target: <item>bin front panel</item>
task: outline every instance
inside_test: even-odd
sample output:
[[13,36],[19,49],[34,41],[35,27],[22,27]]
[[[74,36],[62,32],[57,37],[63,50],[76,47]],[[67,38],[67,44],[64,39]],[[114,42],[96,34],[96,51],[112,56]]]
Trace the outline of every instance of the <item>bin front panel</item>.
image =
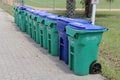
[[40,43],[41,47],[45,48],[46,50],[47,46],[47,28],[46,27],[48,26],[45,25],[45,21],[46,20],[42,19],[41,18],[39,26],[40,38]]
[[69,36],[69,68],[73,70],[75,73],[76,74],[81,75],[85,75],[89,74],[90,65],[95,61],[97,60],[98,52],[98,47],[100,43],[102,35],[102,33],[95,33],[97,34],[92,33],[90,34],[78,34],[74,37]]
[[47,27],[47,42],[48,52],[52,54],[50,55],[57,56],[58,56],[58,32],[56,26],[56,22],[49,20],[48,21],[49,23]]
[[64,32],[59,31],[59,58],[60,60],[64,60],[67,65],[68,63],[68,37],[66,33]]

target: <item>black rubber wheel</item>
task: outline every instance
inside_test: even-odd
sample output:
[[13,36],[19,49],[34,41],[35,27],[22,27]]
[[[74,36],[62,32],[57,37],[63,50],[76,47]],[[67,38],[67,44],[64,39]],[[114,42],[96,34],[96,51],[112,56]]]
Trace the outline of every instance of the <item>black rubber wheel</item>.
[[90,74],[97,74],[101,73],[101,71],[102,67],[100,63],[98,63],[94,62],[90,67]]

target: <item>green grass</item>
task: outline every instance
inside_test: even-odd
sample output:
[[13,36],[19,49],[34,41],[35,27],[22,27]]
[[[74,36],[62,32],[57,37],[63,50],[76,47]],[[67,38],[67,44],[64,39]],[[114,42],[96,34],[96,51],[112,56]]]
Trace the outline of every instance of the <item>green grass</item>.
[[100,49],[99,53],[100,55],[99,60],[102,65],[103,69],[102,71],[104,72],[102,74],[111,80],[120,80],[120,51],[119,46],[120,48],[120,31],[119,27],[120,23],[120,12],[103,12],[105,13],[101,12],[98,12],[97,14],[96,23],[97,25],[106,26],[109,30],[105,33],[104,33],[101,45],[100,44]]
[[[42,7],[51,8],[55,8],[53,7],[58,8],[65,8],[66,2],[66,0],[25,0],[25,4],[28,5],[38,7]],[[96,6],[99,8],[110,8],[110,3],[106,2],[106,0],[100,0],[99,4]],[[114,1],[111,5],[112,8],[120,8],[120,7],[119,3],[120,5],[120,0],[114,0]],[[78,8],[82,8],[82,5],[80,4],[80,0],[76,0],[76,7]]]
[[4,11],[5,11],[11,15],[13,16],[14,15],[13,10],[13,8],[11,6],[5,5],[0,2],[0,8],[4,9]]

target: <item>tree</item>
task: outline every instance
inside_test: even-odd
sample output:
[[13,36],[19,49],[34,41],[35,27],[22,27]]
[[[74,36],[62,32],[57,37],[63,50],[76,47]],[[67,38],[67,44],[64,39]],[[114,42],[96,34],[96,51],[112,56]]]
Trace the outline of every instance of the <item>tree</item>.
[[74,17],[75,14],[76,2],[75,0],[66,0],[66,16],[68,17],[72,17],[70,18]]
[[[69,17],[74,17],[75,14],[76,2],[75,0],[66,0],[66,16]],[[91,5],[91,0],[81,0],[81,3],[85,5],[85,17],[90,17],[91,15],[92,8]]]
[[91,0],[85,0],[85,17],[91,17],[91,15],[92,9]]
[[110,11],[111,9],[111,5],[114,0],[105,0],[110,3]]

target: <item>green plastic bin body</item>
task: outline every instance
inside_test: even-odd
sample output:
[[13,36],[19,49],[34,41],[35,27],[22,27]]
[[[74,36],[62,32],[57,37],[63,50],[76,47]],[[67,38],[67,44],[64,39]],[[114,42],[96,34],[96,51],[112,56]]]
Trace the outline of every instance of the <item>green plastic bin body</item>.
[[22,17],[23,10],[18,9],[18,26],[20,29],[21,25],[21,23],[22,19],[21,21]]
[[29,12],[26,12],[26,31],[28,35],[29,33],[28,29],[29,27],[29,16],[30,18]]
[[36,15],[32,14],[32,36],[33,40],[37,41],[36,40],[36,32],[37,20],[37,16]]
[[74,71],[75,74],[80,75],[85,75],[89,74],[91,64],[95,62],[97,60],[98,52],[98,48],[101,41],[102,35],[103,32],[105,32],[101,30],[97,31],[93,30],[95,31],[86,31],[88,30],[84,31],[76,30],[67,26],[66,29],[66,31],[69,36],[68,35],[69,45],[69,68]]
[[29,12],[27,18],[28,16],[28,30],[27,30],[29,35],[32,37],[32,25],[33,23],[32,18],[32,14],[30,13]]
[[35,27],[36,33],[35,32],[36,36],[35,34],[36,40],[35,38],[36,43],[40,44],[40,32],[39,25],[40,23],[38,19],[39,18],[38,15],[34,24],[35,25],[36,25]]
[[14,21],[17,25],[17,6],[15,6],[13,7],[14,11]]
[[51,55],[56,56],[58,56],[58,31],[56,27],[56,21],[48,20],[46,20],[47,30],[47,45],[48,51]]
[[27,18],[28,12],[26,11],[24,11],[25,19],[25,31],[28,32],[27,30],[28,26],[28,16]]
[[25,15],[26,11],[24,10],[19,10],[19,26],[22,32],[26,32],[26,16]]
[[37,21],[38,23],[39,28],[38,26],[39,30],[39,36],[40,38],[39,37],[40,42],[40,46],[46,49],[47,49],[47,26],[45,24],[45,18],[40,17],[39,16]]
[[19,28],[19,14],[18,10],[20,9],[16,8],[16,23]]

